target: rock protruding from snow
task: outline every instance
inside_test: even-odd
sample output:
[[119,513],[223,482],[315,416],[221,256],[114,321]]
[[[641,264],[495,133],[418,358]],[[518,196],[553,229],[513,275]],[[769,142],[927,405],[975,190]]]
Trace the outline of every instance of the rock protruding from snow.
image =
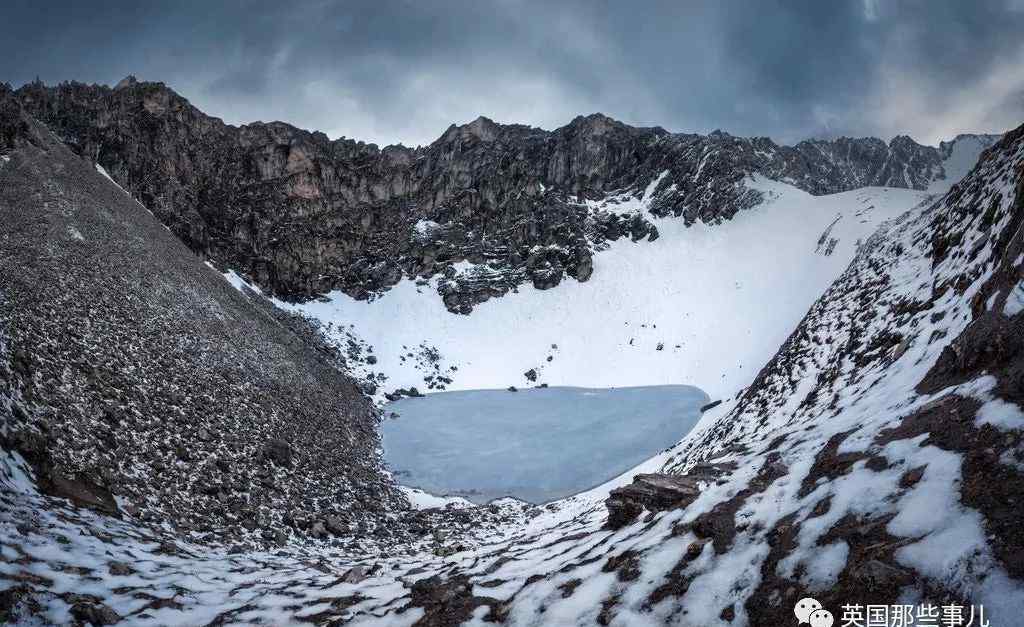
[[618,529],[632,522],[645,510],[657,512],[684,507],[693,502],[700,494],[700,484],[698,480],[684,475],[654,474],[641,474],[636,476],[630,485],[612,490],[605,504],[608,510],[608,526],[613,529]]

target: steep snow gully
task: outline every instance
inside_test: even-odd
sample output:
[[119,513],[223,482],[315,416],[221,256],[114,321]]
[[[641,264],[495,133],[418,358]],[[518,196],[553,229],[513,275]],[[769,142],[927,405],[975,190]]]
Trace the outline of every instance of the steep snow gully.
[[[801,599],[815,598],[819,624],[867,624],[869,608],[931,624],[1016,625],[1024,611],[1024,537],[1018,532],[1024,484],[1024,126],[985,150],[963,180],[930,191],[872,187],[818,197],[760,175],[744,181],[765,200],[716,226],[651,216],[660,235],[655,241],[600,243],[592,280],[541,290],[530,287],[481,303],[468,317],[447,312],[436,290],[406,278],[368,303],[335,293],[301,305],[278,302],[276,309],[237,273],[223,277],[170,237],[154,217],[35,122],[0,135],[30,138],[5,145],[0,184],[18,187],[22,220],[4,237],[5,256],[37,255],[42,278],[74,250],[82,261],[102,258],[100,224],[116,226],[122,262],[155,237],[172,274],[122,271],[124,322],[145,303],[171,303],[185,286],[199,316],[220,325],[208,334],[147,309],[146,327],[198,334],[193,343],[150,349],[128,336],[118,357],[143,374],[134,395],[73,409],[116,443],[127,432],[158,450],[147,469],[227,520],[242,520],[234,536],[183,527],[160,490],[129,482],[113,494],[91,479],[88,456],[54,457],[82,474],[63,475],[37,442],[94,435],[66,423],[43,403],[56,398],[86,399],[125,368],[101,359],[60,368],[61,346],[23,351],[24,329],[12,324],[25,283],[6,279],[0,343],[5,417],[0,474],[0,618],[14,624],[218,625],[233,624],[792,625]],[[352,387],[326,367],[347,368],[373,396],[446,378],[449,390],[536,384],[604,386],[691,382],[721,400],[682,441],[604,485],[541,507],[505,498],[482,507],[404,489],[415,509],[381,479],[371,452],[333,458],[339,472],[309,463],[328,398],[312,409],[280,404],[287,388],[266,395],[250,375],[262,351],[312,393],[319,381],[349,395]],[[196,399],[203,391],[157,388],[170,399],[158,424],[136,416],[158,371],[143,366],[164,359],[171,371],[216,357],[226,336],[239,347],[208,371],[234,390],[227,399]],[[98,305],[67,334],[68,341],[116,339]],[[332,452],[367,443],[358,427],[328,434]],[[175,415],[193,406],[206,411],[202,437]],[[623,211],[649,212],[651,197],[641,188]],[[54,301],[38,302],[38,320],[60,320]],[[148,518],[129,506],[135,495],[149,501]],[[2,211],[16,216],[14,193],[0,197]],[[41,228],[41,247],[16,237]],[[325,509],[336,496],[351,505],[334,514]],[[319,331],[288,312],[320,318]],[[273,333],[273,351],[251,334]],[[586,211],[604,212],[600,201],[586,200]],[[965,158],[954,146],[944,153],[961,164]],[[466,262],[457,273],[485,271]],[[379,480],[367,493],[351,489]]]

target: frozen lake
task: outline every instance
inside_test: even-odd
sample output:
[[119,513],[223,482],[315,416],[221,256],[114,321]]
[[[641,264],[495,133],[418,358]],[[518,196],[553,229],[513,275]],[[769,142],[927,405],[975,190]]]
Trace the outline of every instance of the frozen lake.
[[479,503],[507,495],[538,504],[580,492],[615,477],[680,440],[699,420],[701,407],[709,398],[698,388],[681,385],[656,386],[597,389],[570,387],[533,388],[517,391],[481,390],[434,393],[422,398],[405,398],[389,404],[385,410],[399,413],[399,418],[385,418],[382,427],[384,456],[399,483],[440,495],[460,495]]

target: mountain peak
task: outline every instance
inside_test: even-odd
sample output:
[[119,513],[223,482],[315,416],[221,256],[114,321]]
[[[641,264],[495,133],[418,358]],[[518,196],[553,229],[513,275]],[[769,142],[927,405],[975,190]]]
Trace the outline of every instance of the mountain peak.
[[633,128],[600,112],[596,112],[585,116],[581,115],[575,117],[565,128],[574,132],[584,132],[591,135],[602,135],[614,130],[623,129],[629,129]]
[[446,143],[459,139],[464,139],[473,138],[485,142],[492,142],[501,132],[501,126],[486,116],[481,115],[468,123],[461,125],[452,124],[440,138],[438,141]]
[[615,119],[600,112],[596,112],[586,115],[578,115],[571,121],[570,125],[580,126],[613,125],[624,125],[623,123]]
[[134,86],[138,83],[137,78],[133,75],[129,74],[114,86],[114,90],[118,90]]

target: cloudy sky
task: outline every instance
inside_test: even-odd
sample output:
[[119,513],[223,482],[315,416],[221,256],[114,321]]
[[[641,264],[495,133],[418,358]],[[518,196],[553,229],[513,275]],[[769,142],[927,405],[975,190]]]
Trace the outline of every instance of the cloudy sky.
[[768,135],[786,143],[812,136],[908,134],[927,144],[969,131],[996,132],[1024,123],[1024,0],[900,1],[873,0],[601,2],[597,0],[338,1],[280,2],[190,0],[137,2],[5,0],[0,25],[0,81],[18,86],[38,76],[47,83],[68,80],[113,84],[128,74],[169,84],[203,110],[233,123],[279,119],[307,128],[379,143],[429,144],[452,123],[464,123],[482,114],[497,120],[554,128],[581,114],[599,111],[635,125],[659,125],[674,131],[706,132],[719,128],[740,135]]

